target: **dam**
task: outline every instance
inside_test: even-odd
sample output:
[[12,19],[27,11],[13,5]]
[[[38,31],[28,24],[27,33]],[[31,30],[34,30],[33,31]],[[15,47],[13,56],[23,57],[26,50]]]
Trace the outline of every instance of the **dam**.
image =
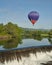
[[[46,65],[46,63],[51,62],[52,64],[52,46],[50,45],[46,45],[48,46],[40,46],[34,47],[36,46],[32,47],[25,48],[13,49],[8,51],[4,51],[0,52],[0,65]],[[48,65],[48,64],[47,63],[47,65]]]

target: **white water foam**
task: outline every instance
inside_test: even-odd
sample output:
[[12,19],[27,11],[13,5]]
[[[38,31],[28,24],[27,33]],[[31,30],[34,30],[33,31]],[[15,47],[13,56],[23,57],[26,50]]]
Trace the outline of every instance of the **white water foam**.
[[25,57],[21,56],[21,60],[18,61],[17,58],[14,60],[6,62],[5,60],[5,64],[0,64],[1,65],[43,65],[40,63],[45,63],[49,61],[52,61],[52,51],[48,52],[37,52],[36,54],[32,53],[31,52],[29,57]]

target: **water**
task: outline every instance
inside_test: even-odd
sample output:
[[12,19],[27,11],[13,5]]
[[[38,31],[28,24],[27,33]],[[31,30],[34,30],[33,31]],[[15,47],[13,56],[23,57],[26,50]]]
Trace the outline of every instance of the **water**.
[[[3,52],[0,54],[0,65],[42,65],[44,63],[45,65],[48,61],[52,61],[52,47],[48,47],[50,46],[46,47],[43,47],[39,48],[41,47],[37,48],[33,48],[35,49],[31,48],[28,52],[28,50],[23,51],[25,50],[20,51],[14,50],[16,51]],[[46,48],[46,49],[45,50],[45,48]]]
[[47,45],[51,45],[51,43],[47,40],[49,39],[45,38],[41,40],[42,41],[31,39],[23,39],[22,41],[23,43],[18,45],[17,49],[18,48],[28,47],[35,46],[40,46]]
[[[1,42],[0,48],[1,52],[3,50],[7,50],[14,49],[27,47],[36,46],[43,46],[48,45],[52,45],[52,38],[48,39],[49,38],[44,38],[40,40],[34,39],[27,38],[29,39],[25,38],[27,39],[22,39],[22,43],[18,43],[14,42],[15,43],[11,42],[9,43],[8,41],[4,43]],[[16,41],[16,40],[15,39],[15,41]]]
[[48,61],[52,61],[52,58],[49,56],[48,55],[51,54],[52,54],[52,50],[50,53],[46,52],[49,54],[47,55],[46,53],[40,52],[42,53],[38,53],[38,51],[36,57],[35,54],[30,54],[30,56],[28,57],[21,57],[21,59],[18,63],[17,59],[13,60],[14,61],[9,61],[8,64],[5,60],[5,65],[41,65],[41,63],[46,63]]
[[[48,39],[48,38],[39,39],[25,38],[27,39],[23,39],[22,41],[23,42],[18,44],[14,43],[11,43],[7,44],[9,43],[3,44],[5,43],[0,44],[0,65],[43,65],[50,61],[52,61],[52,38]],[[7,51],[5,51],[6,49]],[[8,50],[9,50],[10,51],[8,51]]]

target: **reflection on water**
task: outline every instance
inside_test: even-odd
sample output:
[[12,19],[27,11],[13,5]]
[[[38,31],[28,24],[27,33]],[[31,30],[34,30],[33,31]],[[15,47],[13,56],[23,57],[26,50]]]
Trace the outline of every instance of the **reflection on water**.
[[47,38],[42,39],[41,41],[32,39],[23,39],[22,41],[23,43],[18,45],[17,48],[20,48],[33,46],[40,46],[47,45],[51,45]]
[[24,37],[21,41],[20,39],[18,43],[17,39],[14,39],[2,41],[0,39],[0,50],[3,50],[15,48],[20,48],[32,46],[37,46],[44,45],[48,45],[52,44],[52,38],[47,37],[49,38],[45,38],[38,36],[34,36],[36,37]]
[[2,40],[4,41],[0,40],[0,50],[3,50],[15,48],[19,45],[17,44],[21,44],[21,42],[22,44],[21,39],[18,43],[17,39],[12,39],[8,40]]
[[6,40],[4,41],[0,41],[0,65],[45,65],[47,63],[49,62],[47,61],[52,62],[52,38],[48,38],[50,37],[46,38],[40,37],[35,36],[37,37],[27,37],[29,38],[25,37],[21,40],[19,40],[20,42],[17,41],[17,39]]
[[48,61],[52,61],[52,46],[43,46],[41,47],[40,45],[39,47],[35,47],[27,48],[16,50],[9,51],[5,52],[0,52],[0,65],[42,65],[48,62]]

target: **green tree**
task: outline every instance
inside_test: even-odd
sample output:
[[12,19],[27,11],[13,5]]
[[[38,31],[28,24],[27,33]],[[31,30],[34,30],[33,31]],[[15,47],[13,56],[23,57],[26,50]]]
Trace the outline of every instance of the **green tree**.
[[5,25],[5,29],[7,33],[8,34],[12,36],[12,38],[15,38],[19,41],[21,38],[21,30],[17,25],[10,22],[9,23]]

